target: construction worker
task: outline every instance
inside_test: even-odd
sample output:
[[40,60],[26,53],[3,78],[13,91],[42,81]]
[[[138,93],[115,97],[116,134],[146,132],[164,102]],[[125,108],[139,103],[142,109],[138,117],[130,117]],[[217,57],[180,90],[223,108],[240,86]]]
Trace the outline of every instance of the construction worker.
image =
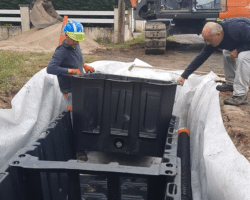
[[[87,74],[89,72],[94,72],[94,68],[85,64],[83,58],[81,50],[79,45],[79,41],[84,41],[84,35],[83,26],[79,22],[75,21],[70,21],[65,25],[64,30],[67,39],[63,40],[61,45],[57,47],[54,54],[47,67],[47,73],[57,75],[58,80],[60,89],[64,96],[67,103],[67,109],[72,111],[72,97],[71,82],[69,74],[77,74],[79,75],[84,73],[83,68]],[[77,159],[83,161],[87,161],[88,159],[87,155],[86,155],[85,151],[77,151],[76,154]]]
[[79,74],[79,75],[84,73],[83,68],[87,72],[94,72],[94,68],[84,64],[82,53],[79,45],[79,41],[84,41],[84,35],[83,26],[78,22],[73,20],[69,22],[64,26],[64,31],[66,35],[66,39],[62,43],[61,45],[57,47],[54,54],[47,67],[47,73],[57,75],[58,80],[60,89],[64,96],[67,102],[67,109],[72,111],[72,101],[71,82],[70,78],[67,74]]
[[247,103],[247,95],[249,87],[250,75],[250,20],[246,18],[238,17],[240,18],[234,18],[228,19],[218,23],[212,22],[208,22],[204,27],[202,31],[202,35],[204,39],[206,44],[202,50],[196,58],[192,61],[179,78],[176,82],[183,85],[185,81],[189,76],[191,74],[205,62],[214,51],[218,48],[223,50],[223,54],[224,68],[226,83],[217,86],[216,89],[223,92],[229,91],[233,91],[233,96],[224,100],[224,104],[233,105],[239,105]]

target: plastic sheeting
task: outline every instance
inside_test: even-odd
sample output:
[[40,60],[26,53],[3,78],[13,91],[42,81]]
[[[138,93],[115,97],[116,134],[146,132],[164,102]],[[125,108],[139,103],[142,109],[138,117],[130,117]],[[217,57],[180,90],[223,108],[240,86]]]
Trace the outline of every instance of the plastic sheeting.
[[12,109],[0,109],[0,168],[10,159],[17,150],[23,147],[34,138],[41,133],[42,129],[55,117],[59,115],[64,109],[67,106],[60,91],[58,84],[57,77],[52,75],[47,74],[46,69],[43,69],[32,77],[22,88],[15,96],[11,102],[12,106]]
[[[219,95],[215,88],[216,84],[213,79],[217,76],[211,71],[209,74],[204,76],[192,75],[186,81],[183,87],[178,85],[174,107],[173,114],[180,117],[180,127],[186,127],[190,129],[191,133],[191,160],[193,200],[250,200],[250,164],[236,149],[225,129],[222,121],[219,103]],[[26,145],[35,138],[50,121],[65,109],[66,105],[63,97],[59,89],[56,76],[48,75],[45,68],[31,78],[29,81],[12,100],[12,109],[0,109],[0,168],[5,165],[9,158],[19,149]],[[133,63],[128,63],[112,61],[98,61],[90,64],[98,71],[104,73],[155,79],[170,81],[176,81],[182,71],[171,71],[140,68],[134,68],[130,71],[127,69],[133,64],[143,66],[150,66],[137,58]]]

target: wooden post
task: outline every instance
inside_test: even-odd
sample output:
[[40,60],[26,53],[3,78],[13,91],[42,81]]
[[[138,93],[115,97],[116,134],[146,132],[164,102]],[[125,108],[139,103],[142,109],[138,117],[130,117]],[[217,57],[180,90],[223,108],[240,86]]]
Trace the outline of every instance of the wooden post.
[[119,0],[118,5],[118,43],[124,43],[125,27],[125,5],[124,0]]

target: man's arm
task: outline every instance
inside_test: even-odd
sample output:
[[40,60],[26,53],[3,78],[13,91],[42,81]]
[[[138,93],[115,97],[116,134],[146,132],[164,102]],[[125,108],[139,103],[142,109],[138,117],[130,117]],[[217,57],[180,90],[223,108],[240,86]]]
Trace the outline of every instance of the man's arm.
[[179,84],[183,85],[185,81],[185,79],[187,79],[190,74],[191,74],[205,62],[208,58],[215,50],[216,48],[211,45],[206,45],[199,54],[189,65],[178,79],[177,82],[177,84]]
[[241,32],[240,30],[240,39],[244,44],[240,46],[237,48],[236,49],[238,54],[244,51],[249,51],[250,49],[250,24],[245,26],[244,27],[242,30]]
[[65,57],[63,49],[60,49],[60,48],[56,50],[47,67],[47,73],[51,74],[56,75],[68,74],[68,68],[65,68],[59,66],[64,62],[62,61],[66,58]]
[[211,45],[206,45],[198,55],[189,65],[182,74],[181,77],[184,77],[182,78],[187,79],[189,76],[190,75],[197,69],[209,58],[211,54],[215,51],[216,47],[214,47]]
[[177,84],[181,84],[183,87],[183,85],[185,81],[185,79],[181,76],[180,76],[177,81]]

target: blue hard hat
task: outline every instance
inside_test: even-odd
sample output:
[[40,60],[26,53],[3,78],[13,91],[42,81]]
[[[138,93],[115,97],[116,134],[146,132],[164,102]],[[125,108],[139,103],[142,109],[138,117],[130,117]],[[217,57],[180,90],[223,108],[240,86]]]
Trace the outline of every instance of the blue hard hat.
[[67,23],[64,27],[64,32],[66,32],[66,36],[67,35],[72,39],[76,41],[80,41],[84,40],[84,32],[83,34],[84,29],[81,23],[77,21],[73,20],[71,20],[71,21]]

